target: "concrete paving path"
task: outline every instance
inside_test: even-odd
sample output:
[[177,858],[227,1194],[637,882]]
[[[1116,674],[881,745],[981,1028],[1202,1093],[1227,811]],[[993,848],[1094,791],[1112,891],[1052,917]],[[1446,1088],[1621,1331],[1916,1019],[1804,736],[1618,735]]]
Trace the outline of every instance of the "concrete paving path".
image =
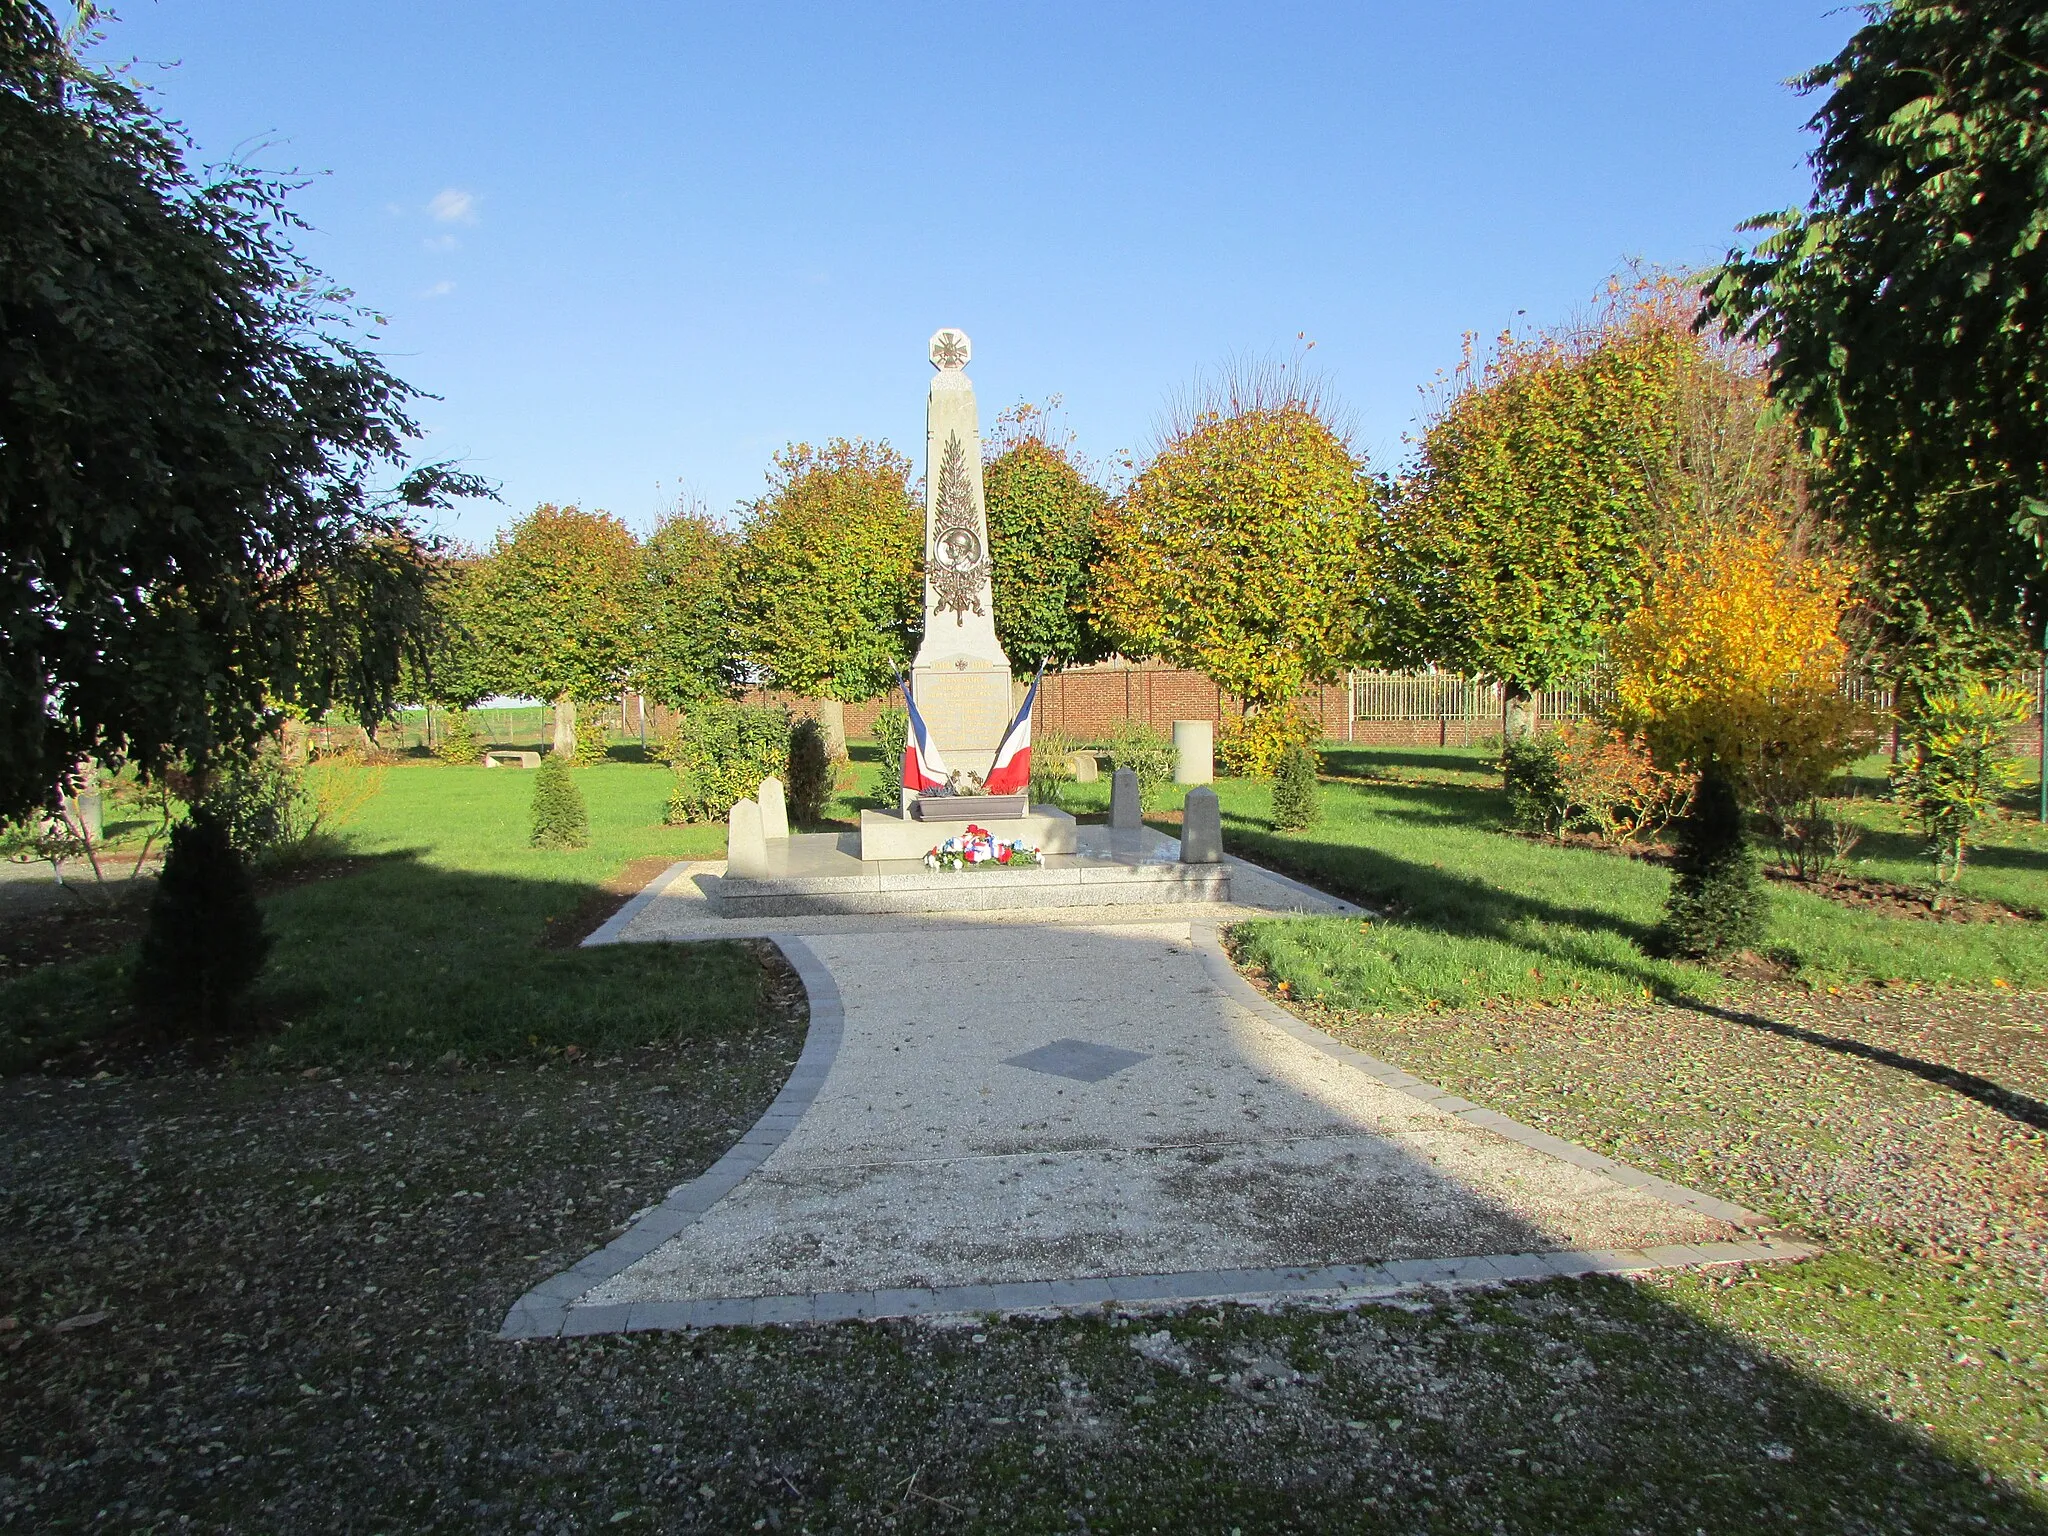
[[506,1320],[506,1336],[870,1317],[1178,1305],[1194,1299],[1341,1300],[1427,1284],[1799,1256],[1806,1249],[1757,1237],[1749,1212],[1654,1178],[1465,1102],[1331,1040],[1264,999],[1231,968],[1217,937],[1231,922],[1292,912],[1357,913],[1346,904],[1238,862],[1230,905],[730,922],[710,912],[702,886],[718,865],[677,865],[593,938],[598,943],[769,935],[788,953],[811,995],[811,1037],[786,1089],[755,1129],[717,1165],[644,1216],[617,1242],[529,1293]]

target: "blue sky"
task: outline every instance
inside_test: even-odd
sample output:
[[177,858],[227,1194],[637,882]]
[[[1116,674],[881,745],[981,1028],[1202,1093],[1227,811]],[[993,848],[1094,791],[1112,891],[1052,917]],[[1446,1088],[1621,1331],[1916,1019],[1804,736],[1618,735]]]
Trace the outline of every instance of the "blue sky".
[[468,0],[124,0],[100,56],[127,59],[212,160],[236,153],[315,176],[295,204],[315,227],[302,249],[390,320],[378,345],[404,378],[443,397],[422,406],[431,456],[457,458],[503,485],[504,505],[465,508],[446,527],[474,541],[542,499],[605,507],[643,528],[684,493],[720,512],[759,492],[773,450],[789,440],[865,435],[921,452],[926,337],[942,324],[969,331],[983,413],[1058,393],[1084,453],[1143,450],[1165,406],[1202,371],[1245,353],[1291,354],[1301,333],[1376,465],[1394,467],[1431,377],[1457,361],[1462,333],[1568,321],[1626,258],[1680,266],[1718,258],[1745,216],[1805,200],[1808,103],[1783,82],[1831,55],[1858,22],[1853,11],[1808,0],[1573,0],[1569,3],[974,4]]

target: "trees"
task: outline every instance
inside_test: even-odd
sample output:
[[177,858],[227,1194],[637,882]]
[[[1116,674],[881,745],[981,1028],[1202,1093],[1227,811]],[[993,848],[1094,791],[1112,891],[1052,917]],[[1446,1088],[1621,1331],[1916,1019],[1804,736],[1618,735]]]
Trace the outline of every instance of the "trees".
[[676,709],[731,692],[736,682],[731,616],[736,541],[701,510],[680,507],[659,524],[643,546],[643,574],[648,589],[645,617],[646,635],[636,679],[648,697]]
[[1107,649],[1089,618],[1086,587],[1097,552],[1097,527],[1109,495],[1086,477],[1065,448],[1047,433],[1044,410],[1024,404],[1001,414],[1000,451],[983,468],[993,572],[997,635],[1017,672],[1029,673],[1043,660],[1059,665],[1100,660]]
[[2042,554],[2048,532],[2048,247],[2043,237],[2041,188],[2048,180],[2048,13],[2034,0],[1897,0],[1876,10],[1835,59],[1802,78],[1803,88],[1831,92],[1814,118],[1816,192],[1807,210],[1763,216],[1748,227],[1768,232],[1750,249],[1733,251],[1707,287],[1709,315],[1769,349],[1772,389],[1798,412],[1823,467],[1821,488],[1843,523],[1900,566],[1911,602],[1931,600],[1937,618],[1980,630],[2025,623],[2038,638],[2048,607]]
[[418,636],[432,552],[410,513],[486,488],[440,465],[400,475],[415,394],[352,339],[356,316],[342,294],[289,249],[288,186],[237,168],[207,180],[186,165],[184,144],[120,79],[80,63],[37,3],[3,0],[0,20],[0,443],[0,815],[33,809],[81,756],[151,767],[253,740],[286,703],[317,711],[336,701],[369,720],[389,713],[401,657]]
[[1325,419],[1314,395],[1264,378],[1245,381],[1174,429],[1124,497],[1106,510],[1093,602],[1120,649],[1201,671],[1243,701],[1248,716],[1283,728],[1288,706],[1311,684],[1327,680],[1361,649],[1381,571],[1379,488]]
[[1839,632],[1854,573],[1847,563],[1809,552],[1782,527],[1764,523],[1745,526],[1697,526],[1692,536],[1669,547],[1650,580],[1644,602],[1618,629],[1612,643],[1618,718],[1642,734],[1659,766],[1697,772],[1698,788],[1679,829],[1679,871],[1659,942],[1671,953],[1705,956],[1751,945],[1760,937],[1764,908],[1740,812],[1767,779],[1791,799],[1815,792],[1855,752],[1866,721],[1838,690],[1847,650]]
[[500,534],[486,560],[471,574],[465,614],[500,688],[556,702],[555,753],[575,754],[575,706],[616,696],[632,673],[642,651],[645,591],[639,546],[629,528],[610,514],[544,503]]
[[1600,323],[1585,330],[1501,342],[1495,355],[1475,370],[1469,355],[1453,394],[1426,431],[1418,466],[1402,489],[1396,533],[1401,567],[1387,618],[1390,653],[1502,681],[1509,703],[1509,735],[1519,740],[1534,731],[1531,695],[1589,667],[1601,654],[1606,632],[1641,590],[1644,540],[1657,521],[1678,437],[1675,403],[1681,373],[1700,364],[1704,345],[1690,333],[1691,308],[1667,281],[1653,281],[1613,293]]
[[825,724],[835,754],[844,752],[843,701],[871,698],[885,690],[909,659],[912,639],[921,630],[923,522],[909,495],[911,465],[886,444],[834,438],[821,449],[795,443],[776,453],[768,493],[748,507],[742,528],[732,612],[739,650],[770,685],[827,701]]

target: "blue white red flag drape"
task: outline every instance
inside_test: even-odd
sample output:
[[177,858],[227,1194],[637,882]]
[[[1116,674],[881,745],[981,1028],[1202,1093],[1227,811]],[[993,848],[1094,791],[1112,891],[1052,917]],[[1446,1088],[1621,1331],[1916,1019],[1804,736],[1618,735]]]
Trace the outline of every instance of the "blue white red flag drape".
[[908,716],[908,729],[902,767],[902,787],[914,795],[943,789],[947,785],[950,775],[941,755],[931,740],[925,723],[917,707],[909,684],[899,677]]
[[1042,662],[1019,712],[1008,728],[998,748],[993,765],[985,779],[986,792],[993,795],[1022,793],[1028,790],[1031,768],[1031,720],[1045,663]]

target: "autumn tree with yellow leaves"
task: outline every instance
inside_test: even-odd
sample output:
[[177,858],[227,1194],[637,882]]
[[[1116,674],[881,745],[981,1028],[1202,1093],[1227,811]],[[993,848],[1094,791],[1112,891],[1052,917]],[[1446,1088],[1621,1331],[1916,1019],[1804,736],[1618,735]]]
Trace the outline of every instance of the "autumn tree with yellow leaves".
[[1616,630],[1611,645],[1619,724],[1642,735],[1658,763],[1698,774],[1698,790],[1680,827],[1677,876],[1658,941],[1674,955],[1710,956],[1752,946],[1761,938],[1766,904],[1744,826],[1744,810],[1761,796],[1812,795],[1855,754],[1870,725],[1864,712],[1840,693],[1847,652],[1841,631],[1855,574],[1848,562],[1811,549],[1780,522],[1753,520],[1695,524],[1686,537],[1672,540],[1649,579],[1644,601]]

